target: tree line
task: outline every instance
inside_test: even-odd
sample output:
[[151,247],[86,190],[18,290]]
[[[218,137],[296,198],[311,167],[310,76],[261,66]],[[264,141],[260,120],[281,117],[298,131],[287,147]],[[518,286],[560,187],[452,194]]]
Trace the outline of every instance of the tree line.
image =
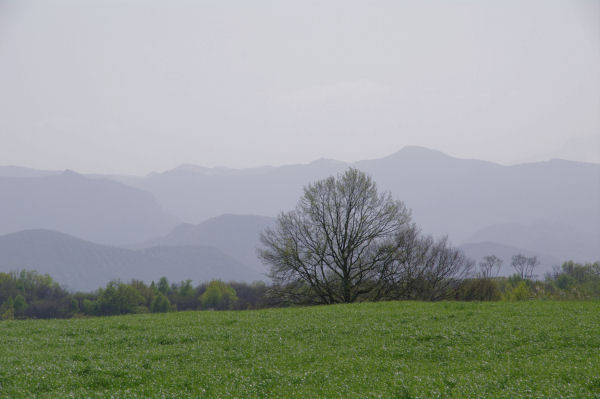
[[[480,273],[474,277],[463,280],[458,286],[454,294],[454,299],[463,300],[478,300],[482,301],[491,300],[505,300],[509,301],[535,299],[562,300],[595,300],[600,299],[600,262],[590,263],[578,263],[571,261],[563,262],[562,267],[557,267],[550,273],[546,273],[543,279],[534,279],[523,275],[518,272],[509,277],[499,277],[491,276]],[[518,255],[513,257],[513,262]]]
[[189,310],[231,310],[258,309],[277,305],[266,294],[267,287],[264,282],[245,283],[235,282],[224,282],[216,280],[193,286],[190,279],[176,283],[170,283],[165,276],[157,282],[146,283],[134,279],[126,283],[116,280],[111,281],[104,287],[92,292],[81,292],[71,293],[63,288],[48,275],[43,275],[33,271],[24,270],[19,272],[0,273],[0,319],[51,318],[67,318],[83,316],[101,316],[140,313],[156,313]]
[[[192,286],[191,279],[172,284],[164,277],[157,282],[146,283],[135,279],[125,283],[116,280],[93,292],[83,292],[71,293],[63,288],[48,275],[43,275],[36,272],[23,270],[19,272],[0,273],[0,320],[23,319],[65,318],[143,313],[155,313],[192,310],[242,310],[289,306],[297,303],[279,295],[279,288],[262,282],[249,283],[213,281]],[[569,261],[540,279],[523,278],[520,274],[516,273],[509,277],[499,277],[486,273],[489,264],[484,261],[479,264],[479,271],[469,278],[454,280],[447,285],[443,299],[469,301],[516,301],[533,299],[578,300],[600,299],[600,262],[582,264]],[[429,295],[425,291],[422,297],[417,296],[410,299],[426,299]]]

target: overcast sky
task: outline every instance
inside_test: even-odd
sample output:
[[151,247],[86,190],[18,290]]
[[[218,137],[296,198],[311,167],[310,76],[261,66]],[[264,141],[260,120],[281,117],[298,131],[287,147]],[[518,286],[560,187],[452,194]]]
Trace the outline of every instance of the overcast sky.
[[600,0],[480,1],[281,1],[81,0],[0,0],[0,163],[47,169],[73,169],[84,172],[143,174],[188,163],[210,166],[240,167],[308,162],[322,157],[350,161],[382,157],[409,145],[422,145],[461,157],[479,158],[504,163],[542,159],[561,153],[583,160],[600,157]]

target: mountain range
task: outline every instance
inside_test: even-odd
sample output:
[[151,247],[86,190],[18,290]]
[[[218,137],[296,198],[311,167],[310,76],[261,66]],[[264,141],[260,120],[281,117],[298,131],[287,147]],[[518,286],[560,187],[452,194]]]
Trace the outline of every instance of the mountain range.
[[258,258],[257,249],[260,245],[260,233],[275,224],[276,219],[272,217],[249,215],[240,215],[227,214],[211,218],[197,225],[186,223],[178,226],[165,236],[133,246],[139,248],[149,248],[155,246],[168,246],[172,247],[191,246],[211,246],[236,259],[252,269],[260,273],[266,273],[265,267]]
[[[294,207],[306,184],[340,172],[349,167],[355,167],[372,175],[379,188],[390,192],[412,209],[413,219],[425,232],[437,235],[448,235],[453,242],[493,241],[518,247],[535,244],[535,250],[549,254],[559,259],[572,259],[580,261],[600,258],[600,186],[600,164],[574,162],[561,160],[506,166],[484,161],[454,158],[440,152],[419,147],[407,147],[383,159],[346,163],[330,160],[321,160],[305,165],[293,165],[274,168],[259,168],[243,170],[201,168],[188,165],[162,173],[156,173],[140,178],[128,178],[121,181],[152,193],[166,211],[187,222],[195,223],[220,214],[237,213],[273,216]],[[526,243],[515,242],[514,237],[527,237]]]
[[247,267],[232,257],[213,247],[200,245],[175,247],[169,246],[154,246],[146,249],[134,250],[97,244],[79,239],[62,233],[48,230],[27,230],[16,233],[0,236],[1,272],[26,269],[48,274],[71,290],[93,291],[113,279],[128,281],[134,278],[148,282],[157,281],[163,276],[174,282],[192,279],[195,283],[217,279],[228,281],[246,281],[265,280],[265,275]]
[[[265,271],[256,257],[259,233],[272,224],[276,215],[294,207],[306,184],[354,167],[369,173],[381,189],[389,191],[411,209],[414,221],[427,233],[438,236],[447,234],[454,244],[460,245],[474,257],[494,251],[507,254],[513,250],[539,255],[547,269],[565,260],[586,261],[600,260],[600,164],[556,160],[507,166],[484,161],[454,158],[440,152],[419,147],[406,147],[385,158],[348,163],[323,159],[308,164],[244,169],[208,168],[192,165],[183,165],[172,170],[140,177],[122,176],[83,175],[70,171],[41,171],[16,167],[0,167],[0,233],[11,239],[11,245],[0,246],[0,271],[29,265],[43,268],[51,263],[27,257],[26,247],[35,244],[30,240],[49,241],[44,256],[51,260],[58,242],[41,233],[32,234],[31,230],[45,229],[73,236],[65,248],[86,247],[86,250],[73,250],[68,261],[55,258],[57,269],[57,281],[79,287],[79,282],[67,281],[68,270],[96,268],[96,272],[86,271],[81,274],[99,281],[111,275],[122,276],[118,271],[135,270],[133,277],[142,278],[163,263],[177,263],[180,271],[189,271],[210,263],[201,259],[218,253],[226,270],[244,270],[237,279],[251,281]],[[201,273],[180,278],[201,278]],[[30,230],[27,234],[11,235],[22,230]],[[21,248],[20,252],[10,252],[10,247]],[[95,255],[101,253],[111,253],[103,258]],[[75,242],[79,238],[90,243]],[[203,252],[189,248],[203,248]]]
[[[114,244],[132,243],[164,234],[178,224],[178,220],[164,212],[151,193],[104,178],[96,178],[84,176],[71,171],[49,174],[30,173],[24,177],[0,177],[0,235],[30,229],[48,229],[62,232],[99,243]],[[9,168],[2,168],[5,176]],[[19,170],[19,174],[23,176],[23,170]]]

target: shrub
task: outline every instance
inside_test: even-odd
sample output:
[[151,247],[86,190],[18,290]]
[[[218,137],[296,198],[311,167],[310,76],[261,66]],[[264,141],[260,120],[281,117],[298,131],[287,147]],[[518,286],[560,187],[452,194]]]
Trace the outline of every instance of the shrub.
[[235,290],[227,284],[218,280],[214,280],[209,283],[205,292],[201,295],[200,300],[203,308],[207,309],[224,310],[233,309],[238,300]]
[[82,303],[81,309],[83,313],[88,315],[92,315],[96,314],[97,308],[96,303],[88,299],[84,299]]
[[98,299],[98,310],[101,315],[112,315],[132,313],[136,313],[145,302],[144,297],[134,288],[129,285],[124,284],[117,281],[111,281],[101,293]]
[[508,292],[507,299],[511,301],[517,301],[530,299],[531,295],[531,292],[525,281],[520,281],[513,289]]
[[14,310],[14,301],[12,297],[9,297],[0,307],[0,320],[13,320],[15,311]]
[[151,307],[151,312],[154,313],[162,313],[171,311],[171,304],[169,300],[166,296],[159,292],[158,294],[153,301]]
[[20,318],[24,317],[28,306],[26,301],[24,297],[23,296],[19,294],[14,299],[14,309],[15,317]]

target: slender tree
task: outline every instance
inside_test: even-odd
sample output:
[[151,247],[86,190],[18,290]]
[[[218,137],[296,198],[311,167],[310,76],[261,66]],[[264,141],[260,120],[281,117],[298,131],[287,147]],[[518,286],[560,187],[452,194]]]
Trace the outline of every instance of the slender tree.
[[538,262],[537,256],[527,257],[522,254],[517,254],[512,256],[511,264],[517,273],[522,279],[529,278],[529,279],[533,278],[533,272],[535,268],[539,265],[539,260]]
[[482,258],[479,264],[481,278],[486,278],[497,277],[499,273],[503,260],[499,258],[494,255],[490,255]]

